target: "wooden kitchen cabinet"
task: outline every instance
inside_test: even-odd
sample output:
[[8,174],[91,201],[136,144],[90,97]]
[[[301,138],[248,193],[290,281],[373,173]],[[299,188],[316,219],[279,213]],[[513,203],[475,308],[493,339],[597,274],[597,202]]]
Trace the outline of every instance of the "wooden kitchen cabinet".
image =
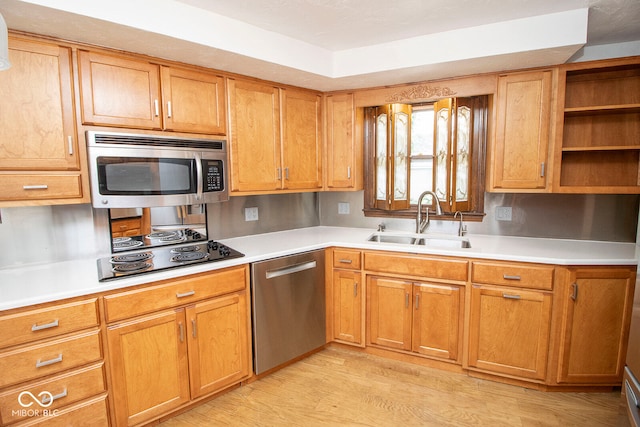
[[216,391],[247,378],[251,371],[248,303],[246,292],[241,292],[207,301],[186,308],[190,383],[191,387],[191,399]]
[[362,190],[364,185],[363,168],[363,143],[362,138],[363,116],[362,109],[355,109],[353,92],[344,94],[335,94],[326,96],[326,159],[325,189],[332,191],[353,191]]
[[111,375],[111,389],[115,410],[115,425],[120,426],[134,425],[152,419],[170,411],[189,401],[189,370],[187,354],[186,329],[184,308],[162,312],[110,327],[107,332]]
[[545,378],[549,347],[551,318],[553,277],[553,267],[514,263],[473,262],[472,267],[472,283],[469,328],[468,359],[469,370],[476,370],[523,379],[529,379],[542,382]]
[[451,361],[459,361],[462,334],[464,298],[463,287],[457,285],[417,282],[391,277],[367,276],[368,344],[399,350],[409,351],[429,357]]
[[577,384],[610,385],[619,385],[622,379],[635,282],[635,267],[594,267],[592,268],[572,268],[569,272],[569,279],[559,296],[558,301],[562,306],[562,319],[559,349],[559,359],[557,377],[557,382],[562,385]]
[[333,335],[328,339],[364,347],[364,292],[365,288],[361,271],[361,251],[352,249],[336,248],[331,251],[333,271],[332,269],[332,306]]
[[155,64],[132,56],[122,56],[83,50],[78,51],[82,120],[83,124],[207,134],[226,134],[226,125],[224,79],[212,73],[189,69]]
[[[101,333],[98,328],[99,322],[97,298],[52,303],[37,307],[28,307],[7,311],[0,314],[0,408],[0,426],[21,422],[31,425],[45,420],[52,425],[66,425],[60,421],[69,422],[73,420],[78,425],[96,425],[93,420],[102,420],[102,425],[108,424],[108,413],[106,404],[107,388],[104,367]],[[53,401],[46,409],[65,417],[39,418],[35,411],[22,411],[23,407],[19,405],[18,395],[26,391],[41,398],[44,391],[50,393]],[[96,413],[89,414],[83,409],[91,405]]]
[[554,178],[554,191],[566,193],[600,193],[629,194],[640,193],[640,57],[630,59],[597,61],[587,64],[568,64],[562,67],[560,75],[561,88],[559,102],[562,108],[558,114],[561,128],[556,138],[556,156]]
[[544,70],[538,71],[506,74],[498,76],[498,88],[497,92],[495,130],[489,153],[489,191],[502,192],[543,192],[548,191],[549,152],[549,148],[554,134],[554,123],[551,119],[556,98],[553,94],[557,74],[557,70]]
[[247,265],[165,281],[155,285],[105,296],[106,319],[110,323],[107,329],[116,425],[121,426],[150,422],[177,409],[202,396],[216,392],[248,378],[251,374],[251,357],[249,307],[247,296],[248,272]]
[[70,48],[47,42],[11,37],[9,41],[9,58],[13,66],[0,74],[0,181],[0,207],[13,206],[81,203],[88,203],[88,192],[83,191],[83,163],[81,159],[84,148],[79,147],[77,138],[74,108],[73,83]]
[[230,111],[230,138],[231,190],[232,194],[273,193],[285,190],[295,191],[312,190],[317,191],[322,185],[322,153],[320,96],[314,92],[291,89],[285,89],[262,83],[233,79],[228,79],[228,88]]

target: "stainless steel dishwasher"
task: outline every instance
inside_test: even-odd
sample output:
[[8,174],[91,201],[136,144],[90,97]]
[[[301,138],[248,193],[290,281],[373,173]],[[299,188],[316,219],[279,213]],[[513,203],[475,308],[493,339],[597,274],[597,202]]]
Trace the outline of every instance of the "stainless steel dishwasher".
[[254,373],[259,374],[322,346],[326,343],[325,330],[325,308],[324,251],[319,250],[253,263],[251,269],[252,309],[254,355]]

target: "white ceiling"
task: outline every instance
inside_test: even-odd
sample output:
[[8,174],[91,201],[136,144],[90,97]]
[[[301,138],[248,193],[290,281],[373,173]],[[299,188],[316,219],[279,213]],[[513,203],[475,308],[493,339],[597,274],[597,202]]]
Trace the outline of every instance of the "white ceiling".
[[324,91],[375,86],[561,63],[588,57],[585,53],[591,49],[597,58],[640,54],[640,0],[396,0],[231,0],[112,0],[105,2],[74,0],[0,0],[0,10],[9,28],[121,49]]

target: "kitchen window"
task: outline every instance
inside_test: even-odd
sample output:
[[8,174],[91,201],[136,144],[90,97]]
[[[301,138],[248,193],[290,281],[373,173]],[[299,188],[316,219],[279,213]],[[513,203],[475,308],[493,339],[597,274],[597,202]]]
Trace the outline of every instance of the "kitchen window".
[[[367,179],[365,187],[365,216],[412,217],[416,215],[418,197],[427,189],[436,193],[445,216],[458,211],[465,213],[466,218],[475,217],[479,219],[484,215],[483,208],[485,173],[484,169],[487,121],[487,96],[464,98],[446,98],[435,102],[416,104],[391,104],[367,108],[365,112],[365,175]],[[429,195],[424,201],[435,211],[434,202]]]

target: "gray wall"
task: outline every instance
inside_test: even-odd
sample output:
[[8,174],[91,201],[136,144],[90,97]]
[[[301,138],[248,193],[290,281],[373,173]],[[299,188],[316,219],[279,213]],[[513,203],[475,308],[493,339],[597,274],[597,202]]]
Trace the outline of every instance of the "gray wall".
[[[485,195],[485,211],[487,215],[482,223],[468,222],[469,234],[486,234],[634,242],[636,238],[640,196],[606,195],[554,195],[490,194]],[[0,239],[0,268],[31,264],[103,257],[109,254],[109,225],[106,210],[94,209],[89,205],[1,208]],[[208,205],[209,236],[211,240],[320,225],[358,227],[375,229],[381,218],[365,218],[362,212],[363,192],[327,192],[238,197],[232,197],[229,202]],[[415,221],[406,219],[385,220],[388,229],[413,231]],[[495,208],[499,206],[511,206],[514,219],[510,222],[496,221]],[[429,230],[455,233],[456,223],[449,221],[434,221]],[[259,221],[245,222],[244,208],[258,207]],[[338,213],[338,202],[348,203],[350,213],[346,215]]]

